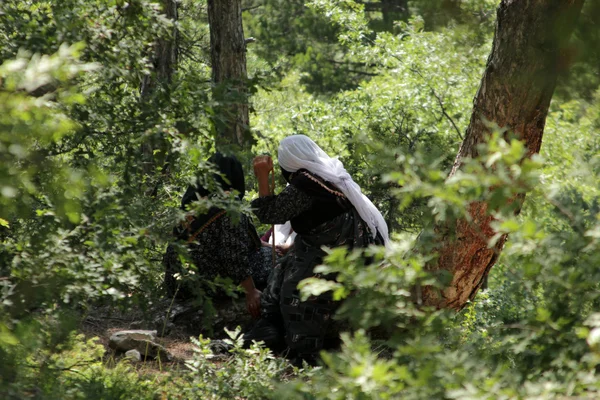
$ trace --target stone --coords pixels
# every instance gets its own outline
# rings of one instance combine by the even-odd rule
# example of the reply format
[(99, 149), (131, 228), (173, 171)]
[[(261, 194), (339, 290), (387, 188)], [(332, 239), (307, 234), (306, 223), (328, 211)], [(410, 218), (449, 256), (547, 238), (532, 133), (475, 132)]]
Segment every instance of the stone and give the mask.
[(127, 343), (128, 340), (147, 340), (152, 341), (156, 340), (157, 336), (157, 331), (153, 330), (124, 330), (122, 331), (118, 331), (111, 335), (110, 342), (115, 342), (115, 349), (126, 351)]
[(154, 359), (160, 357), (161, 360), (165, 361), (169, 361), (172, 359), (172, 355), (161, 345), (155, 342), (157, 334), (157, 331), (139, 330), (126, 330), (114, 333), (109, 340), (109, 347), (119, 352), (126, 352), (130, 350), (137, 350), (140, 354), (142, 359)]
[(139, 362), (142, 360), (141, 353), (137, 350), (133, 349), (125, 352), (125, 357), (129, 359), (134, 362)]
[(222, 340), (217, 339), (211, 341), (208, 346), (212, 352), (216, 355), (220, 355), (229, 354), (229, 352), (234, 346)]

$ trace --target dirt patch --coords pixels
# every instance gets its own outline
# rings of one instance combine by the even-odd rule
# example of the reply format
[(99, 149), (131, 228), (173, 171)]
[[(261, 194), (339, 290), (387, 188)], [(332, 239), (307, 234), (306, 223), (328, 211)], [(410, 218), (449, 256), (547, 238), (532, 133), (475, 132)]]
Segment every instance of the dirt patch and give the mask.
[[(117, 310), (100, 307), (92, 310), (82, 321), (79, 330), (88, 339), (97, 338), (98, 343), (103, 345), (105, 349), (104, 363), (108, 366), (114, 365), (123, 359), (125, 355), (116, 353), (109, 346), (109, 339), (112, 334), (121, 330), (140, 329), (153, 329), (151, 314), (136, 310), (130, 310), (126, 313)], [(157, 338), (156, 342), (165, 347), (174, 356), (170, 362), (149, 360), (134, 365), (139, 372), (158, 373), (186, 368), (185, 361), (191, 359), (194, 353), (193, 345), (190, 341), (190, 333), (182, 329), (171, 329), (167, 336)]]

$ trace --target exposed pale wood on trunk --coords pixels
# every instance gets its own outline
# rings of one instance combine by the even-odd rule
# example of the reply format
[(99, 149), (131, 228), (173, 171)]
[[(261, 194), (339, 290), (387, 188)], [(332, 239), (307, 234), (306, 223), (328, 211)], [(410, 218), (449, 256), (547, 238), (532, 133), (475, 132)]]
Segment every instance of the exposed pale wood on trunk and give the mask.
[[(450, 175), (454, 175), (461, 167), (464, 157), (477, 157), (477, 145), (486, 141), (489, 132), (484, 123), (482, 117), (498, 125), (509, 129), (525, 142), (529, 157), (540, 150), (545, 121), (560, 69), (565, 67), (561, 60), (561, 52), (566, 46), (583, 4), (583, 0), (503, 0), (498, 8), (496, 27), (492, 50), (478, 91), (474, 100), (474, 107), (469, 126)], [(488, 241), (495, 233), (490, 226), (491, 219), (486, 202), (473, 202), (468, 208), (473, 221), (460, 220), (451, 226), (437, 226), (436, 230), (440, 235), (439, 258), (429, 267), (430, 271), (445, 270), (453, 274), (452, 283), (440, 294), (431, 288), (424, 288), (422, 301), (427, 305), (457, 309), (464, 307), (468, 300), (473, 299), (491, 268), (495, 264), (507, 238), (503, 236), (493, 248), (488, 248)], [(524, 195), (514, 198), (519, 210), (524, 200)]]

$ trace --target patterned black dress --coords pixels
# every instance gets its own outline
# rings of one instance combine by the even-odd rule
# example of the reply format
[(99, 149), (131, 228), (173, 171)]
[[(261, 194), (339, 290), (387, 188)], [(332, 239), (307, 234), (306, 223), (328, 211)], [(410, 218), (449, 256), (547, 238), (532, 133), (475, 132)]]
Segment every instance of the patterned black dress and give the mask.
[(309, 359), (322, 349), (330, 320), (338, 306), (327, 293), (302, 302), (297, 286), (300, 281), (314, 275), (313, 268), (322, 263), (325, 253), (322, 249), (323, 246), (331, 248), (345, 246), (351, 249), (365, 247), (374, 241), (366, 225), (352, 205), (336, 187), (317, 176), (305, 170), (299, 170), (288, 178), (290, 184), (279, 195), (262, 197), (254, 200), (252, 206), (261, 222), (271, 224), (281, 224), (290, 220), (294, 230), (297, 234), (292, 251), (276, 266), (261, 299), (262, 315), (269, 316), (279, 312), (283, 318), (286, 340), (287, 344), (300, 358)]
[[(170, 296), (177, 292), (177, 297), (181, 299), (189, 299), (196, 296), (201, 284), (212, 281), (219, 276), (223, 278), (229, 278), (237, 285), (251, 275), (256, 287), (260, 289), (265, 288), (269, 274), (272, 269), (271, 248), (262, 247), (254, 226), (247, 215), (242, 215), (238, 223), (234, 223), (225, 213), (217, 214), (215, 219), (203, 227), (200, 233), (195, 236), (191, 242), (187, 243), (189, 239), (178, 243), (169, 245), (163, 259), (163, 263), (165, 267), (165, 285)], [(180, 252), (191, 261), (195, 267), (196, 280), (191, 278), (182, 265), (180, 257)], [(184, 278), (177, 279), (176, 274), (181, 274)]]

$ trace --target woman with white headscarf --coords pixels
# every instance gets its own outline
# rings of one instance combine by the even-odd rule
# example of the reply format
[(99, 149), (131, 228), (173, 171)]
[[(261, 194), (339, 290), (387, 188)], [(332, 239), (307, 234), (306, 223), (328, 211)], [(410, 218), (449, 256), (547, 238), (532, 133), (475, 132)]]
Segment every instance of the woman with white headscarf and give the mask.
[(301, 301), (297, 285), (303, 279), (314, 276), (313, 269), (322, 262), (326, 252), (321, 247), (333, 247), (363, 248), (373, 243), (388, 244), (388, 230), (382, 215), (369, 199), (364, 195), (337, 158), (331, 158), (311, 139), (303, 135), (294, 135), (283, 139), (278, 149), (278, 161), (283, 174), (289, 184), (279, 195), (271, 195), (267, 176), (274, 166), (269, 156), (257, 156), (254, 161), (254, 169), (259, 185), (259, 198), (251, 202), (255, 213), (262, 223), (280, 224), (290, 221), (293, 229), (297, 234), (292, 251), (275, 269), (261, 300), (261, 319), (255, 328), (245, 335), (246, 340), (262, 340), (272, 347), (277, 347), (277, 339), (285, 336), (287, 344), (300, 360), (314, 362), (316, 356), (323, 346), (329, 322), (337, 306), (328, 294)]

